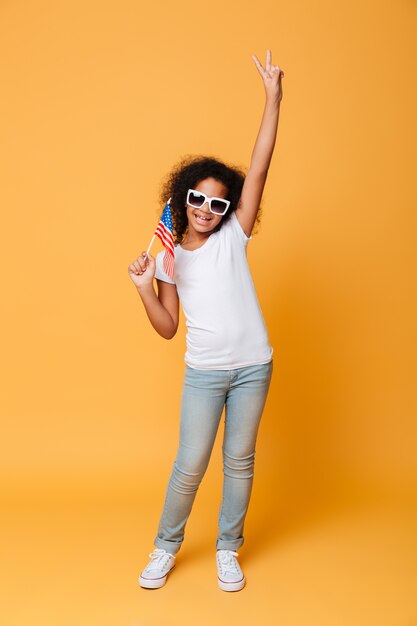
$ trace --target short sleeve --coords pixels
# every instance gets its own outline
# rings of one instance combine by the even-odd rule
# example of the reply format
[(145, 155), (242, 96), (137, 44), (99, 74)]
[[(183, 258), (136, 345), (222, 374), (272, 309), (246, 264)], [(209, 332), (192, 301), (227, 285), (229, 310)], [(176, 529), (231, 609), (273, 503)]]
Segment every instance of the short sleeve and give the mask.
[(248, 237), (244, 231), (238, 219), (235, 211), (233, 211), (230, 218), (231, 226), (234, 231), (246, 246), (251, 239), (252, 239), (252, 234)]
[(156, 259), (156, 265), (155, 278), (171, 284), (175, 284), (175, 281), (170, 278), (166, 273), (163, 268), (163, 257), (165, 253), (164, 249), (157, 254)]

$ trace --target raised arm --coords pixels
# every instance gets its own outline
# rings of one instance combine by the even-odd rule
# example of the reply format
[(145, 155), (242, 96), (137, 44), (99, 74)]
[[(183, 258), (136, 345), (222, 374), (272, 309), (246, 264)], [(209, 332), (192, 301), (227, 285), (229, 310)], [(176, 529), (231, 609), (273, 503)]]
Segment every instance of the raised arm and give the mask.
[(251, 55), (263, 80), (266, 98), (262, 120), (251, 158), (250, 166), (244, 182), (239, 205), (236, 211), (236, 215), (243, 229), (248, 237), (250, 236), (255, 222), (275, 145), (278, 124), (280, 105), (283, 94), (281, 80), (285, 73), (277, 66), (271, 64), (271, 52), (268, 48), (265, 69), (256, 56)]

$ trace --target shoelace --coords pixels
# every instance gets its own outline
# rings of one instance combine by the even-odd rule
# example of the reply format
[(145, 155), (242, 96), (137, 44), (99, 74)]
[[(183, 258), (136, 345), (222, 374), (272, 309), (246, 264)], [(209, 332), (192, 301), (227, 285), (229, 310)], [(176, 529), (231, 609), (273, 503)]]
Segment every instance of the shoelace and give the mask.
[(158, 569), (165, 566), (172, 555), (168, 554), (164, 549), (158, 548), (149, 553), (149, 557), (152, 559), (152, 563), (149, 564), (146, 569), (149, 571), (152, 569)]
[(229, 550), (223, 550), (225, 551), (220, 551), (219, 558), (220, 563), (222, 567), (223, 573), (225, 573), (228, 571), (239, 574), (240, 575), (241, 573), (238, 566), (237, 561), (234, 557), (238, 557), (238, 552)]

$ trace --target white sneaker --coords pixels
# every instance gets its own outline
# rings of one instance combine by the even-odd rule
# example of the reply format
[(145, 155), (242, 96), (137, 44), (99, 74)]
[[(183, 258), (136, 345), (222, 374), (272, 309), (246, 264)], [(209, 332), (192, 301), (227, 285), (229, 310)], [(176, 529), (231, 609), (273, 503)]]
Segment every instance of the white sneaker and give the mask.
[(220, 588), (225, 591), (236, 591), (242, 589), (245, 584), (245, 578), (236, 557), (238, 556), (238, 552), (230, 550), (217, 550), (216, 557), (218, 576), (218, 584)]
[(149, 554), (151, 560), (141, 573), (138, 579), (138, 581), (141, 587), (153, 589), (162, 587), (166, 582), (168, 573), (175, 567), (175, 555), (168, 553), (164, 548), (156, 548)]

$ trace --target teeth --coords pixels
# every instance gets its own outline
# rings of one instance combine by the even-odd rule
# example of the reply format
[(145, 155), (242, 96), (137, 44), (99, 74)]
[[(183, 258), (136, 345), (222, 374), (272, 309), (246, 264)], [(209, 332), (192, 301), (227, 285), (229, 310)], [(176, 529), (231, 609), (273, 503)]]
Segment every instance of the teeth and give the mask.
[(211, 219), (212, 218), (201, 217), (203, 216), (196, 215), (196, 217), (199, 217), (197, 218), (202, 219), (206, 221), (210, 221)]

